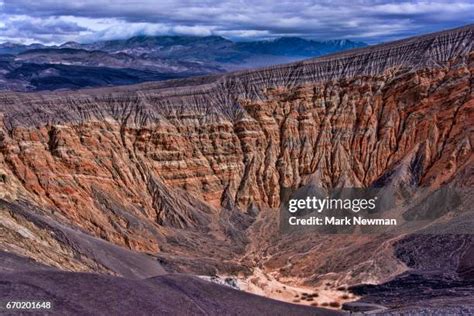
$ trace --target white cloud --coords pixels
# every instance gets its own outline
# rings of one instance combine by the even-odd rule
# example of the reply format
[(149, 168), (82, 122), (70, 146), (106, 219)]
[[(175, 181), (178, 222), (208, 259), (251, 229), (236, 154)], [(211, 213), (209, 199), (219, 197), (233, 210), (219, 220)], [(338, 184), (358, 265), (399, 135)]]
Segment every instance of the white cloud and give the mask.
[[(87, 0), (65, 1), (60, 4), (54, 0), (4, 0), (4, 5), (0, 7), (0, 15), (4, 17), (2, 29), (8, 28), (16, 31), (4, 31), (0, 36), (15, 39), (62, 41), (73, 38), (83, 41), (103, 39), (123, 38), (139, 34), (155, 35), (159, 34), (222, 35), (238, 39), (275, 37), (289, 35), (322, 39), (355, 38), (371, 42), (384, 41), (457, 26), (473, 22), (474, 2), (470, 0), (447, 0), (443, 1), (409, 0), (396, 1), (388, 0), (356, 0), (352, 1), (334, 0), (283, 0), (279, 1), (267, 0), (204, 0), (200, 1), (184, 0), (145, 0), (139, 1), (117, 0)], [(75, 34), (60, 32), (50, 25), (50, 35), (44, 34), (39, 24), (47, 25), (52, 18), (62, 23), (62, 29), (71, 28), (75, 25), (78, 29)], [(19, 16), (27, 16), (35, 21), (36, 27), (30, 26), (29, 32), (23, 33), (19, 31), (28, 28), (24, 21), (14, 19)], [(60, 25), (55, 26), (61, 30)], [(39, 33), (34, 32), (35, 27)]]

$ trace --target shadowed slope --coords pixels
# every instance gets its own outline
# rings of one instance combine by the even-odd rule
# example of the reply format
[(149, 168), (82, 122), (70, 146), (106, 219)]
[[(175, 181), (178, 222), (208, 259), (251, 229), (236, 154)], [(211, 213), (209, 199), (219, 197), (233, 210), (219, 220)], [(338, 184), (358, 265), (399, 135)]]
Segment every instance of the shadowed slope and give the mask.
[[(129, 315), (145, 314), (164, 315), (337, 315), (341, 313), (322, 309), (298, 306), (271, 300), (185, 275), (169, 275), (140, 280), (133, 280), (116, 277), (95, 274), (63, 272), (56, 270), (39, 267), (33, 263), (29, 263), (23, 258), (0, 252), (0, 265), (4, 271), (6, 265), (17, 265), (21, 267), (22, 272), (0, 272), (0, 292), (4, 300), (10, 298), (16, 300), (29, 299), (51, 301), (53, 305), (53, 315), (76, 314), (98, 315), (102, 314)], [(28, 264), (31, 270), (27, 271)]]

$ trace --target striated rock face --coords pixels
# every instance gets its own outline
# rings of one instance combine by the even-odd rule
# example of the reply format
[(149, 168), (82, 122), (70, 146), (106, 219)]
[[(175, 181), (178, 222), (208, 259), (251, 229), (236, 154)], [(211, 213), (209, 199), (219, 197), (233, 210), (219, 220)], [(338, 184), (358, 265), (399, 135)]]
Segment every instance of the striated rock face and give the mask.
[[(201, 272), (236, 271), (260, 261), (266, 252), (264, 264), (275, 269), (287, 266), (281, 273), (314, 280), (315, 273), (344, 272), (352, 262), (324, 261), (317, 249), (300, 249), (305, 255), (288, 267), (287, 263), (297, 250), (286, 247), (293, 240), (268, 241), (271, 232), (255, 217), (257, 208), (266, 214), (280, 205), (282, 191), (295, 190), (311, 181), (326, 187), (367, 187), (378, 184), (406, 181), (429, 187), (455, 182), (459, 186), (472, 186), (474, 102), (472, 95), (472, 77), (474, 62), (472, 47), (474, 26), (470, 25), (458, 29), (356, 50), (298, 63), (224, 75), (108, 89), (36, 94), (0, 94), (0, 110), (3, 115), (0, 140), (1, 194), (10, 202), (27, 199), (61, 222), (117, 245), (143, 252), (155, 253), (170, 270)], [(353, 262), (377, 255), (380, 243), (369, 240), (359, 240), (352, 247)], [(402, 270), (394, 255), (387, 270), (380, 269), (376, 277), (391, 275)], [(347, 240), (328, 240), (321, 243), (330, 247), (347, 245)], [(261, 244), (250, 245), (246, 230)], [(368, 253), (355, 254), (360, 248), (368, 249)], [(193, 267), (191, 260), (202, 260)], [(331, 253), (335, 261), (341, 254)]]

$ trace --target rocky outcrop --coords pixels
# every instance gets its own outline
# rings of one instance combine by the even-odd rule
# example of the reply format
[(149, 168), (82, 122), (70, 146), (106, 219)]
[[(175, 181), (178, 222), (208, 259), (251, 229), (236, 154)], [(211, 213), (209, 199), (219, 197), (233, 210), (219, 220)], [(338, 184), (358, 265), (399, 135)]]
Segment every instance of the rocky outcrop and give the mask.
[[(375, 272), (355, 280), (377, 280), (403, 270), (389, 246), (383, 249), (385, 255), (378, 254), (381, 242), (394, 243), (386, 238), (379, 240), (361, 239), (349, 246), (349, 240), (325, 240), (320, 244), (332, 248), (329, 261), (317, 248), (300, 247), (302, 255), (295, 260), (294, 238), (267, 242), (271, 231), (259, 220), (280, 205), (281, 192), (295, 190), (311, 181), (325, 187), (366, 187), (389, 183), (396, 185), (407, 182), (432, 188), (455, 181), (458, 186), (472, 186), (472, 136), (473, 117), (472, 79), (474, 55), (472, 51), (473, 25), (457, 29), (356, 50), (298, 63), (224, 75), (116, 88), (70, 92), (27, 94), (4, 93), (0, 95), (2, 121), (0, 143), (2, 180), (0, 190), (5, 200), (27, 199), (61, 222), (71, 224), (92, 235), (126, 248), (155, 254), (168, 269), (182, 271), (239, 271), (265, 258), (265, 264), (278, 270), (283, 275), (293, 275), (315, 281), (320, 274), (346, 271), (357, 261), (363, 261), (353, 273), (361, 276), (371, 266)], [(342, 261), (334, 245), (347, 248), (351, 255)], [(260, 247), (249, 245), (248, 230)], [(317, 262), (316, 267), (308, 268), (308, 262)], [(381, 260), (365, 261), (372, 256)], [(262, 215), (255, 221), (259, 209)]]

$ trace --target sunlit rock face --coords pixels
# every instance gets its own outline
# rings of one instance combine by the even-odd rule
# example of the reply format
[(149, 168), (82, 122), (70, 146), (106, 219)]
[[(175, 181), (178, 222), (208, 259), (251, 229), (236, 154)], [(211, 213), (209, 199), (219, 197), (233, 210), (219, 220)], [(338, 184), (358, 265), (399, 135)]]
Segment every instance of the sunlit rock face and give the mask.
[[(373, 185), (407, 183), (432, 187), (454, 182), (457, 186), (472, 186), (474, 104), (472, 96), (472, 79), (474, 55), (472, 51), (473, 26), (351, 51), (299, 63), (216, 76), (146, 84), (135, 86), (66, 92), (27, 94), (0, 93), (2, 121), (0, 143), (1, 192), (3, 199), (13, 203), (25, 200), (39, 208), (47, 220), (59, 222), (116, 245), (141, 252), (160, 254), (171, 270), (190, 272), (246, 271), (258, 260), (282, 274), (314, 281), (317, 274), (346, 271), (351, 263), (369, 258), (387, 267), (356, 280), (379, 280), (404, 270), (394, 257), (375, 258), (379, 243), (365, 237), (352, 244), (353, 255), (344, 262), (335, 250), (348, 246), (348, 240), (321, 241), (333, 261), (327, 261), (319, 251), (287, 246), (296, 240), (268, 240), (275, 230), (261, 223), (262, 216), (269, 216), (280, 206), (283, 190), (293, 191), (312, 181), (323, 187), (369, 187)], [(14, 253), (27, 246), (18, 231), (28, 226), (31, 241), (26, 254), (46, 263), (72, 270), (85, 271), (115, 271), (85, 251), (80, 258), (70, 242), (46, 234), (44, 226), (12, 212), (5, 204), (3, 217), (9, 219), (8, 236), (0, 239)], [(290, 266), (285, 261), (300, 250), (304, 255)], [(48, 249), (63, 249), (54, 257), (44, 256)], [(368, 250), (356, 255), (356, 248)]]

